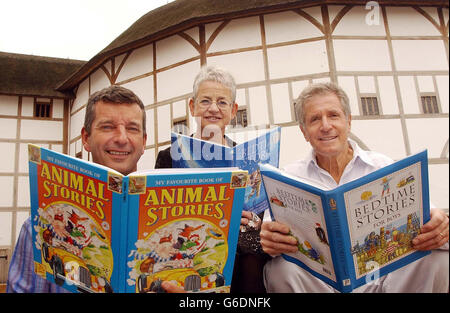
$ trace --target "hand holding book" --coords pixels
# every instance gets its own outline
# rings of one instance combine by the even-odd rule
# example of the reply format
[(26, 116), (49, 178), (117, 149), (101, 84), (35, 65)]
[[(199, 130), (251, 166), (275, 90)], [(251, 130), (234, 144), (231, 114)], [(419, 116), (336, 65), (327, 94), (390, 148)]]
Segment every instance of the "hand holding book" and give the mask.
[(262, 227), (260, 235), (261, 239), (261, 244), (265, 252), (273, 256), (279, 255), (283, 253), (294, 253), (298, 250), (297, 246), (298, 242), (294, 237), (290, 235), (290, 231), (289, 227), (284, 224), (279, 222), (269, 221), (263, 221)]
[(422, 251), (435, 249), (440, 247), (446, 243), (449, 239), (449, 219), (447, 215), (441, 210), (436, 210), (432, 209), (430, 212), (430, 221), (423, 225), (421, 229), (421, 233), (412, 241), (413, 247), (417, 250), (422, 250)]

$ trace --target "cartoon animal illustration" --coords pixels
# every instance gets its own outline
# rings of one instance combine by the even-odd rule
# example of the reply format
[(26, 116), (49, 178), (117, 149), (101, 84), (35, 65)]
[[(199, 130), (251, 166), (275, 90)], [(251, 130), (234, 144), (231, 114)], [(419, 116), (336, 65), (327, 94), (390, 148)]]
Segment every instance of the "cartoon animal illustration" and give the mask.
[(316, 223), (316, 229), (315, 227), (316, 233), (320, 241), (321, 242), (327, 245), (329, 245), (329, 244), (326, 237), (325, 231), (322, 229), (320, 224), (318, 223)]
[(186, 238), (189, 240), (190, 240), (192, 235), (191, 234), (195, 231), (200, 229), (205, 225), (203, 224), (196, 227), (193, 227), (187, 224), (186, 223), (184, 229), (178, 229), (182, 231), (178, 235)]
[(249, 180), (249, 185), (251, 188), (252, 189), (249, 195), (248, 194), (248, 199), (252, 198), (256, 193), (256, 197), (258, 197), (260, 193), (261, 183), (261, 176), (260, 171), (259, 169), (251, 173)]

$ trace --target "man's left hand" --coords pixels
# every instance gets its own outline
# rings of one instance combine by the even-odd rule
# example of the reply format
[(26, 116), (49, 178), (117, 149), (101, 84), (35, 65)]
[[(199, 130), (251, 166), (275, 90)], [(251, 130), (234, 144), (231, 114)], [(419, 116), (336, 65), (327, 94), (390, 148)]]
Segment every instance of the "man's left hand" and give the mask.
[(447, 215), (442, 210), (436, 209), (432, 209), (430, 212), (431, 219), (426, 224), (422, 226), (420, 235), (413, 239), (412, 243), (414, 248), (418, 250), (430, 250), (438, 248), (445, 244), (449, 239), (449, 219)]

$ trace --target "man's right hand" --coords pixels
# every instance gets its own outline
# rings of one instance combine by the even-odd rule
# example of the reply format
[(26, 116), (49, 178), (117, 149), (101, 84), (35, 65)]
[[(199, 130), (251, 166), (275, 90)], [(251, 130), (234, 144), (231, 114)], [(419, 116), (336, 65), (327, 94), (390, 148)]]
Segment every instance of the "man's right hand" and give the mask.
[(278, 255), (282, 253), (293, 253), (298, 251), (297, 240), (293, 236), (289, 235), (289, 227), (281, 223), (272, 221), (264, 221), (261, 228), (260, 236), (261, 240), (260, 240), (263, 250), (268, 254), (274, 256)]

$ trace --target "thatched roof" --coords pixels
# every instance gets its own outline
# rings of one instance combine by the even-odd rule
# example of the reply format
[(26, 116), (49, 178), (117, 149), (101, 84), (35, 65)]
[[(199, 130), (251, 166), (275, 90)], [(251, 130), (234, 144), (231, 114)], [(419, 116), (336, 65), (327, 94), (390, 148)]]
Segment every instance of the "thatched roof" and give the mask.
[[(193, 27), (200, 24), (222, 20), (228, 18), (242, 17), (255, 15), (270, 11), (275, 12), (293, 8), (300, 8), (323, 4), (341, 4), (366, 5), (367, 0), (178, 0), (151, 11), (144, 15), (89, 61), (78, 71), (59, 86), (57, 90), (66, 90), (74, 87), (109, 58), (133, 49)], [(430, 6), (436, 6), (449, 7), (448, 0), (377, 0), (380, 5), (386, 4), (399, 6), (403, 5)]]
[(29, 55), (0, 52), (0, 94), (17, 95), (69, 98), (74, 96), (72, 92), (64, 92), (56, 90), (57, 86), (80, 68), (87, 61), (45, 57)]

